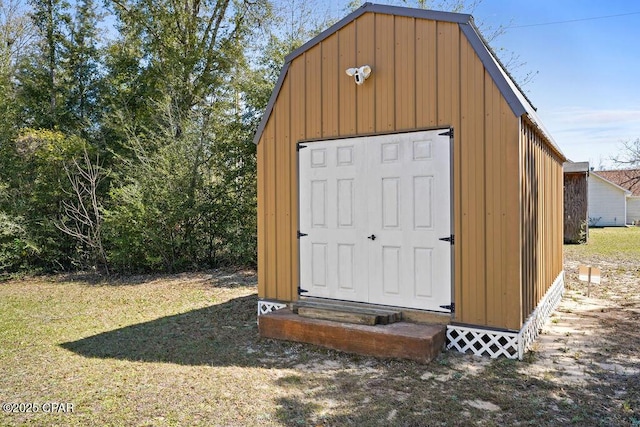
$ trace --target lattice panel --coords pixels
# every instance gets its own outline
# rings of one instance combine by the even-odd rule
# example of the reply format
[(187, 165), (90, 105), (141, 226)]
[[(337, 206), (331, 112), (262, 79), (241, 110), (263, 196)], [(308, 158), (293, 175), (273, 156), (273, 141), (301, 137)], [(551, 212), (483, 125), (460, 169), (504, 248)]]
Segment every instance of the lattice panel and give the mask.
[(504, 332), (449, 325), (447, 328), (447, 349), (455, 349), (464, 353), (470, 352), (479, 356), (489, 356), (493, 358), (504, 356), (510, 359), (514, 359), (518, 357), (518, 334), (513, 332)]
[(539, 334), (550, 315), (558, 306), (564, 293), (564, 271), (556, 279), (536, 308), (529, 317), (519, 332), (506, 332), (451, 325), (447, 326), (447, 349), (455, 349), (464, 353), (470, 352), (479, 356), (489, 356), (493, 358), (504, 356), (510, 359), (522, 359), (525, 353), (531, 346)]
[(263, 300), (259, 300), (258, 303), (258, 316), (270, 313), (270, 312), (284, 308), (288, 307), (287, 306), (286, 304), (282, 303), (275, 302)]
[(561, 301), (564, 291), (564, 272), (561, 272), (533, 312), (529, 317), (523, 326), (519, 334), (519, 359), (523, 358), (525, 352), (529, 350), (542, 329), (545, 323), (552, 313), (557, 307)]

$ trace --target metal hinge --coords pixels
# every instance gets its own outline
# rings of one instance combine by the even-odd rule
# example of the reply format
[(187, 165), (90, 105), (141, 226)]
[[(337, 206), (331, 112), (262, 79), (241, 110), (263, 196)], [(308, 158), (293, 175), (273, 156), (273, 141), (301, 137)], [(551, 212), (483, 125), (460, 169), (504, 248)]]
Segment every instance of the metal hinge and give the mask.
[(296, 151), (300, 151), (302, 148), (306, 148), (307, 146), (308, 145), (297, 144), (296, 149)]
[(454, 134), (454, 132), (453, 128), (451, 128), (447, 131), (439, 134), (441, 136), (448, 136), (452, 138), (453, 138)]
[(441, 308), (449, 310), (453, 313), (455, 312), (455, 303), (453, 302), (452, 301), (450, 305), (444, 305), (438, 306)]
[(299, 285), (297, 291), (298, 291), (298, 295), (300, 295), (304, 293), (306, 293), (309, 291), (302, 289)]
[(308, 234), (300, 232), (301, 231), (297, 231), (297, 237), (298, 239), (302, 237), (307, 236)]
[(454, 235), (452, 234), (448, 237), (439, 238), (439, 240), (443, 241), (450, 242), (451, 245), (454, 245), (455, 242)]

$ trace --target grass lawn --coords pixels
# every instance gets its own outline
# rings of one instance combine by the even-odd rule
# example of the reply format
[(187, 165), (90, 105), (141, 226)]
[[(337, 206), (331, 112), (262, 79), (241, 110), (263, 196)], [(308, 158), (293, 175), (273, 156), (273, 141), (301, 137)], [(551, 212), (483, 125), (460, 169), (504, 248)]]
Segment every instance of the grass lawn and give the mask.
[(565, 245), (565, 256), (571, 258), (596, 258), (610, 259), (616, 261), (621, 257), (625, 259), (636, 260), (640, 265), (640, 227), (612, 227), (608, 228), (591, 228), (589, 231), (588, 243), (581, 245)]
[[(0, 403), (35, 403), (38, 413), (0, 413), (0, 425), (73, 426), (333, 426), (533, 425), (538, 426), (573, 425), (640, 425), (640, 376), (613, 374), (584, 365), (589, 378), (579, 383), (564, 382), (564, 373), (551, 365), (535, 370), (543, 360), (540, 352), (531, 352), (524, 361), (493, 360), (446, 352), (429, 365), (348, 355), (311, 346), (259, 339), (256, 324), (257, 298), (254, 271), (219, 272), (132, 278), (107, 284), (75, 277), (32, 278), (0, 282)], [(609, 341), (591, 357), (604, 361), (614, 358), (633, 365), (640, 341), (633, 330), (621, 346)], [(568, 263), (577, 264), (610, 242), (610, 229), (592, 230), (590, 245), (567, 247)], [(73, 404), (73, 413), (49, 413), (53, 403)], [(612, 253), (608, 262), (636, 255), (637, 247), (630, 243), (623, 255)], [(627, 312), (639, 317), (638, 291), (629, 287), (634, 302)], [(627, 230), (632, 240), (640, 237), (637, 229)], [(569, 286), (579, 290), (579, 284), (569, 279)], [(615, 279), (622, 270), (613, 270), (610, 277)]]

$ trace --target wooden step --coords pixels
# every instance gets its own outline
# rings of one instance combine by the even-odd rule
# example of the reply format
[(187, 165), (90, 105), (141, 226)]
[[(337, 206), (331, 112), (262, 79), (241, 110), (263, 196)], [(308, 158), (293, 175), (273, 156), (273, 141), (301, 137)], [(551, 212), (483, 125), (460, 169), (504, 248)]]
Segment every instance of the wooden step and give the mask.
[(346, 352), (378, 357), (409, 359), (423, 363), (427, 363), (436, 357), (444, 347), (446, 326), (398, 322), (391, 324), (375, 326), (340, 322), (299, 316), (288, 309), (281, 309), (259, 317), (259, 331), (261, 337), (307, 343)]
[(305, 317), (319, 319), (330, 320), (348, 323), (370, 325), (382, 324), (384, 325), (401, 321), (402, 319), (402, 311), (396, 310), (373, 307), (351, 303), (346, 303), (339, 301), (297, 301), (293, 306), (293, 312)]

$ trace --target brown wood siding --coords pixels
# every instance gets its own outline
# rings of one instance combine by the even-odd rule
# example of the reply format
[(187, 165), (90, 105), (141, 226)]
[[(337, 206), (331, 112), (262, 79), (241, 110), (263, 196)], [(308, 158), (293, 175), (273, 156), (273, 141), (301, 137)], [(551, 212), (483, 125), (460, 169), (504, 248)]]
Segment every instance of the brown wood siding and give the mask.
[(322, 66), (322, 45), (318, 44), (304, 53), (305, 60), (305, 110), (304, 114), (305, 124), (305, 136), (312, 138), (321, 138), (323, 133), (322, 122), (323, 104), (322, 102), (323, 94), (321, 90), (321, 85), (317, 85), (317, 80), (322, 78), (323, 67)]
[[(487, 286), (486, 263), (486, 218), (485, 193), (487, 189), (485, 179), (485, 150), (487, 143), (494, 142), (486, 140), (484, 129), (487, 121), (477, 119), (485, 116), (484, 103), (484, 68), (469, 43), (462, 43), (460, 47), (460, 88), (461, 134), (465, 136), (461, 153), (461, 171), (460, 178), (462, 202), (462, 215), (461, 234), (465, 238), (461, 246), (463, 267), (462, 274), (462, 301), (474, 301), (475, 309), (468, 312), (465, 321), (467, 323), (486, 325), (488, 315), (486, 307), (490, 290)], [(457, 103), (447, 99), (447, 110)], [(451, 63), (450, 58), (442, 58), (443, 63)], [(457, 84), (452, 80), (451, 85)], [(447, 40), (452, 38), (448, 35)], [(471, 137), (473, 142), (469, 143)]]
[(394, 102), (396, 106), (395, 116), (397, 129), (416, 129), (416, 107), (415, 103), (416, 91), (415, 43), (415, 19), (408, 17), (396, 17), (394, 24), (395, 55), (394, 64), (398, 64), (395, 68), (395, 97)]
[(278, 108), (274, 109), (275, 121), (275, 194), (275, 225), (276, 229), (273, 237), (275, 241), (276, 291), (279, 299), (286, 300), (290, 299), (292, 293), (289, 286), (280, 286), (281, 283), (292, 283), (292, 266), (290, 260), (290, 255), (292, 250), (290, 237), (293, 230), (293, 225), (291, 219), (291, 197), (294, 192), (290, 190), (292, 180), (291, 169), (292, 150), (290, 126), (291, 120), (291, 107), (290, 86), (292, 79), (288, 79), (281, 88), (277, 104)]
[(579, 172), (577, 173), (564, 173), (564, 243), (586, 243), (588, 232), (588, 172)]
[(437, 123), (437, 79), (432, 77), (437, 73), (436, 63), (437, 53), (437, 25), (435, 21), (423, 20), (416, 20), (415, 25), (416, 42), (415, 55), (415, 61), (416, 73), (419, 77), (415, 80), (416, 94), (416, 126), (419, 128), (434, 127)]
[[(375, 128), (377, 132), (386, 132), (396, 130), (395, 123), (395, 71), (396, 67), (394, 50), (395, 46), (394, 41), (394, 23), (395, 21), (394, 16), (375, 14), (375, 23), (376, 64), (367, 64), (373, 67), (372, 78), (375, 85), (376, 96), (375, 119)], [(357, 26), (358, 21), (354, 22)]]
[(562, 184), (563, 174), (562, 170), (563, 160), (551, 149), (533, 123), (525, 117), (521, 123), (522, 165), (522, 176), (521, 183), (523, 200), (522, 209), (522, 257), (524, 261), (522, 271), (522, 298), (523, 304), (522, 321), (526, 320), (563, 268), (562, 246), (563, 224), (563, 188)]
[[(356, 128), (358, 134), (373, 134), (375, 131), (375, 119), (376, 97), (375, 85), (370, 82), (357, 88), (356, 92), (357, 120)], [(374, 14), (365, 14), (359, 19), (356, 31), (357, 48), (356, 57), (356, 63), (358, 66), (375, 64), (376, 45), (375, 44), (375, 19)], [(371, 75), (369, 79), (375, 79)]]
[[(453, 192), (455, 245), (454, 250), (454, 297), (456, 304), (455, 321), (517, 330), (522, 325), (523, 311), (521, 303), (521, 258), (526, 253), (521, 249), (520, 172), (519, 118), (515, 116), (457, 24), (371, 13), (366, 13), (292, 60), (280, 92), (259, 143), (258, 154), (258, 205), (259, 225), (259, 255), (259, 297), (287, 301), (295, 299), (298, 284), (297, 211), (297, 170), (295, 145), (299, 140), (356, 136), (366, 134), (452, 126), (455, 132), (453, 152)], [(363, 86), (357, 86), (345, 72), (346, 68), (365, 65), (372, 66), (372, 74)]]

